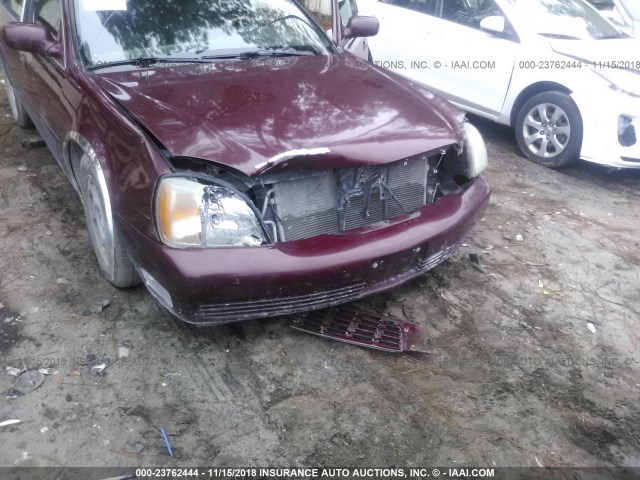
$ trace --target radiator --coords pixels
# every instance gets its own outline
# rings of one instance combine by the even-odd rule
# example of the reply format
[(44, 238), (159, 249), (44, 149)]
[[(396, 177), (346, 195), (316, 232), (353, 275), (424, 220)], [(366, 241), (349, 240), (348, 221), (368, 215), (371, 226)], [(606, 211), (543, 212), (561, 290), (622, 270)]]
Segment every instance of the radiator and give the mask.
[[(273, 186), (275, 206), (284, 237), (279, 241), (288, 241), (306, 238), (322, 234), (333, 234), (392, 218), (404, 213), (411, 213), (427, 203), (428, 156), (420, 156), (383, 166), (362, 167), (350, 169), (317, 171), (313, 176), (275, 183)], [(364, 209), (367, 196), (369, 201), (368, 209)], [(383, 210), (386, 197), (386, 216)]]

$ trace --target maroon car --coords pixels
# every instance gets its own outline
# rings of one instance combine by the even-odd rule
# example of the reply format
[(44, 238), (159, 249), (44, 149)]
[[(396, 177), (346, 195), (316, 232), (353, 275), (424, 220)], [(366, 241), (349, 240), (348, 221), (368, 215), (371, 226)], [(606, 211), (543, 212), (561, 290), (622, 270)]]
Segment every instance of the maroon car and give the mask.
[[(483, 139), (456, 108), (419, 86), (358, 59), (335, 44), (294, 0), (0, 0), (1, 54), (5, 83), (14, 117), (22, 127), (32, 122), (81, 196), (92, 241), (101, 271), (116, 287), (130, 287), (142, 281), (157, 300), (180, 319), (201, 324), (212, 324), (312, 310), (343, 303), (391, 288), (425, 272), (452, 255), (488, 203), (489, 189), (480, 174), (487, 164)], [(334, 23), (337, 40), (376, 34), (377, 20), (353, 16), (346, 27)]]

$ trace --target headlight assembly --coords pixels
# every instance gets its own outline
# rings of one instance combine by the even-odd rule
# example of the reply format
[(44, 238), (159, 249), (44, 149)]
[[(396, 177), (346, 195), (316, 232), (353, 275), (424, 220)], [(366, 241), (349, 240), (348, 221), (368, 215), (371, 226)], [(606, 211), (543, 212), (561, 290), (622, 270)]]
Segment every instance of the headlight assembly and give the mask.
[(244, 199), (230, 187), (215, 184), (207, 185), (182, 177), (164, 177), (161, 182), (157, 192), (155, 205), (156, 219), (161, 240), (167, 245), (178, 248), (201, 247), (236, 247), (257, 246), (263, 243), (262, 229), (254, 212)]
[(466, 175), (470, 178), (474, 178), (481, 174), (486, 168), (488, 164), (488, 156), (485, 143), (479, 131), (470, 123), (465, 121), (463, 125), (467, 139), (464, 149), (465, 149), (467, 161), (467, 168)]

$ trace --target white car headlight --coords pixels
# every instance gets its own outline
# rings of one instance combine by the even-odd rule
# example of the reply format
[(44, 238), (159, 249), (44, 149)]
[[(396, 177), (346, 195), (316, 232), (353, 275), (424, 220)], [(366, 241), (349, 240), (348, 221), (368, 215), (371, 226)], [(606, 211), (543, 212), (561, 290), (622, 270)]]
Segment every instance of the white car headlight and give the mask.
[(488, 164), (488, 156), (485, 142), (481, 134), (473, 125), (466, 121), (463, 124), (465, 133), (467, 138), (467, 142), (464, 147), (466, 154), (468, 165), (467, 177), (474, 178), (481, 174), (486, 168)]
[(612, 68), (608, 69), (593, 69), (592, 71), (607, 81), (611, 89), (636, 97), (640, 97), (640, 75), (627, 70), (621, 69)]
[(263, 243), (262, 230), (254, 212), (243, 198), (231, 188), (220, 185), (205, 185), (189, 179), (180, 177), (168, 177), (161, 180), (156, 197), (156, 217), (159, 233), (163, 243), (176, 248), (201, 247), (226, 247), (257, 246)]

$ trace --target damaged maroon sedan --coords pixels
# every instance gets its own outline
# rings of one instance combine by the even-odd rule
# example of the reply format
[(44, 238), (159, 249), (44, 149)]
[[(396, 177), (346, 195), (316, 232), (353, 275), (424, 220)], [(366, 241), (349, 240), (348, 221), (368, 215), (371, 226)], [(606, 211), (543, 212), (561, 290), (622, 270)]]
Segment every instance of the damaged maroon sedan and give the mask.
[[(389, 289), (429, 270), (452, 254), (489, 202), (489, 187), (480, 175), (487, 162), (484, 140), (456, 108), (415, 84), (360, 60), (336, 45), (294, 0), (261, 0), (1, 0), (0, 17), (3, 27), (0, 51), (12, 112), (19, 125), (34, 124), (82, 199), (92, 242), (102, 273), (116, 287), (130, 287), (142, 281), (161, 304), (184, 321), (211, 324), (306, 311), (336, 305)], [(335, 40), (367, 36), (377, 33), (376, 19), (354, 16), (344, 28), (334, 23)]]

